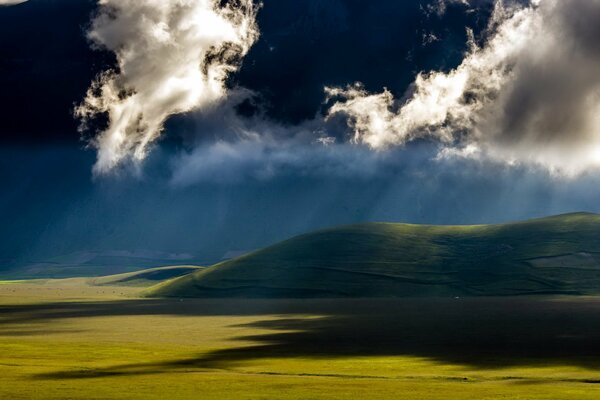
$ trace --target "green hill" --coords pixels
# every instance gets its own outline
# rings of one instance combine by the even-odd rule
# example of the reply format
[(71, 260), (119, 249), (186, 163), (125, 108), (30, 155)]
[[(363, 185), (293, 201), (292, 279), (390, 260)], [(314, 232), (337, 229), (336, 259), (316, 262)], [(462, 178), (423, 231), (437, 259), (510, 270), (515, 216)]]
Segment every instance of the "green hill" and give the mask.
[(338, 297), (447, 296), (564, 294), (600, 294), (600, 215), (578, 213), (509, 224), (466, 226), (436, 226), (381, 223), (373, 223), (335, 228), (302, 235), (239, 258), (220, 263), (206, 269), (156, 286), (147, 291), (147, 296), (170, 297)]

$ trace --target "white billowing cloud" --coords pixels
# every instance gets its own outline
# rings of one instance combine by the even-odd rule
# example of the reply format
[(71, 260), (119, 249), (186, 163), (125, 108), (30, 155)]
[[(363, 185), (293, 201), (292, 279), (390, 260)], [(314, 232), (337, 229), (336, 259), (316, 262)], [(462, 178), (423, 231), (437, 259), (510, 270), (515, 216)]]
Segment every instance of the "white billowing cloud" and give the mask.
[(405, 103), (399, 104), (387, 90), (378, 94), (367, 93), (359, 84), (343, 88), (326, 88), (327, 95), (338, 100), (329, 111), (329, 116), (345, 115), (353, 132), (353, 141), (378, 149), (404, 144), (412, 140), (429, 137), (440, 141), (445, 145), (440, 157), (491, 157), (511, 164), (526, 163), (542, 165), (552, 171), (564, 174), (578, 174), (590, 168), (600, 166), (600, 45), (600, 0), (535, 0), (526, 5), (498, 0), (482, 44), (478, 45), (471, 39), (470, 48), (461, 64), (449, 72), (419, 73)]
[(75, 111), (85, 127), (91, 118), (101, 115), (108, 116), (108, 126), (93, 139), (93, 145), (99, 149), (95, 172), (100, 173), (107, 172), (125, 159), (142, 160), (146, 155), (149, 145), (159, 137), (165, 121), (171, 115), (209, 107), (223, 100), (227, 95), (225, 83), (228, 76), (237, 69), (240, 60), (257, 39), (256, 7), (251, 0), (236, 0), (223, 5), (220, 0), (99, 0), (100, 8), (87, 35), (96, 45), (114, 52), (118, 63), (118, 70), (102, 73), (92, 84), (83, 102)]
[(0, 0), (0, 6), (7, 6), (20, 4), (29, 1), (27, 0)]
[(181, 154), (173, 160), (171, 167), (173, 171), (171, 182), (174, 187), (183, 187), (205, 182), (224, 184), (243, 182), (250, 180), (266, 181), (291, 174), (293, 176), (343, 178), (347, 177), (368, 179), (380, 173), (380, 165), (388, 159), (385, 154), (377, 153), (365, 148), (358, 148), (347, 143), (332, 145), (332, 138), (321, 138), (318, 143), (306, 143), (293, 139), (254, 137), (249, 136), (243, 139), (232, 142), (228, 141), (219, 141), (203, 146), (197, 146), (192, 152)]

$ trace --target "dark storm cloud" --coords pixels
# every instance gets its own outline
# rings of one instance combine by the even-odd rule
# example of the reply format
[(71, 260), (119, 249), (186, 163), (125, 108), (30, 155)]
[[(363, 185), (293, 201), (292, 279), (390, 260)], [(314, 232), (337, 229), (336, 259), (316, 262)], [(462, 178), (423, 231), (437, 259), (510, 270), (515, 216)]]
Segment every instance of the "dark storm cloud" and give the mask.
[(600, 46), (597, 41), (600, 36), (600, 0), (570, 0), (564, 1), (542, 0), (539, 5), (532, 28), (534, 32), (514, 65), (514, 69), (505, 81), (495, 107), (485, 110), (490, 113), (480, 128), (483, 135), (487, 131), (499, 145), (502, 152), (535, 159), (539, 157), (528, 153), (539, 152), (541, 161), (568, 170), (581, 171), (591, 167), (597, 167), (600, 162), (600, 117)]
[(425, 137), (434, 138), (447, 144), (442, 156), (455, 155), (462, 157), (488, 157), (508, 163), (539, 164), (556, 173), (572, 175), (600, 166), (600, 49), (597, 41), (600, 24), (600, 2), (596, 0), (536, 0), (529, 3), (496, 1), (495, 9), (488, 28), (479, 42), (473, 37), (471, 48), (459, 66), (447, 72), (442, 71), (422, 72), (407, 95), (407, 101), (398, 105), (390, 91), (371, 95), (362, 85), (328, 89), (330, 96), (343, 98), (330, 109), (331, 114), (346, 114), (354, 134), (353, 139), (378, 149)]

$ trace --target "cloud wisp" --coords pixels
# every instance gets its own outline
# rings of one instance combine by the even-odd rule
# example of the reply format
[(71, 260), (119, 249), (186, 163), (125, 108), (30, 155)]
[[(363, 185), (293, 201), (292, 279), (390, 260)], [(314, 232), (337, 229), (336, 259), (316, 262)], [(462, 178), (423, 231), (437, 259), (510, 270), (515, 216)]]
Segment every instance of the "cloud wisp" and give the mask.
[(76, 108), (75, 113), (81, 120), (83, 130), (91, 119), (104, 114), (108, 119), (108, 126), (97, 134), (91, 143), (98, 149), (97, 163), (94, 168), (95, 173), (105, 173), (127, 159), (138, 161), (144, 159), (149, 147), (160, 135), (165, 121), (171, 115), (207, 108), (219, 103), (227, 96), (226, 78), (238, 68), (240, 61), (258, 37), (256, 18), (257, 6), (250, 0), (236, 0), (225, 3), (218, 0), (99, 0), (100, 7), (87, 36), (96, 46), (114, 52), (119, 68), (104, 72), (93, 82), (83, 102)]
[(0, 0), (0, 6), (8, 6), (15, 5), (27, 2), (29, 0)]
[(378, 150), (404, 144), (416, 139), (432, 138), (445, 144), (439, 157), (488, 157), (511, 164), (537, 164), (557, 174), (574, 175), (600, 165), (600, 51), (597, 39), (600, 35), (600, 0), (534, 0), (527, 4), (498, 0), (483, 40), (470, 39), (470, 48), (461, 64), (449, 72), (420, 73), (402, 104), (386, 90), (378, 94), (369, 93), (359, 84), (341, 88), (325, 88), (329, 97), (337, 99), (329, 111), (329, 116), (344, 114), (353, 133), (352, 140)]
[(287, 178), (294, 176), (299, 178), (348, 179), (355, 181), (364, 181), (383, 174), (393, 158), (388, 154), (382, 154), (347, 144), (329, 145), (324, 137), (316, 143), (301, 143), (297, 141), (273, 140), (247, 138), (233, 142), (221, 141), (195, 148), (193, 152), (173, 158), (171, 164), (173, 173), (170, 183), (175, 187), (185, 187), (203, 183), (234, 184), (253, 181), (260, 182)]

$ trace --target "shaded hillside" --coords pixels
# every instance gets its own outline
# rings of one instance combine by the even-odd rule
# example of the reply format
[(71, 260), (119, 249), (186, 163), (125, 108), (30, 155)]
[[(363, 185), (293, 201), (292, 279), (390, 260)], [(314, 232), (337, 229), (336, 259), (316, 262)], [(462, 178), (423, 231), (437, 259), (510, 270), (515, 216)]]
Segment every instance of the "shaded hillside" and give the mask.
[(196, 271), (200, 271), (204, 267), (194, 266), (172, 266), (168, 267), (153, 268), (135, 272), (108, 276), (88, 279), (89, 284), (96, 286), (138, 286), (142, 287), (147, 286), (151, 286), (159, 282), (161, 282), (187, 275)]
[(148, 291), (148, 296), (185, 297), (342, 297), (437, 296), (557, 294), (594, 294), (600, 292), (600, 215), (577, 213), (511, 224), (466, 226), (435, 226), (376, 223), (335, 228), (302, 235), (253, 253), (157, 286)]

